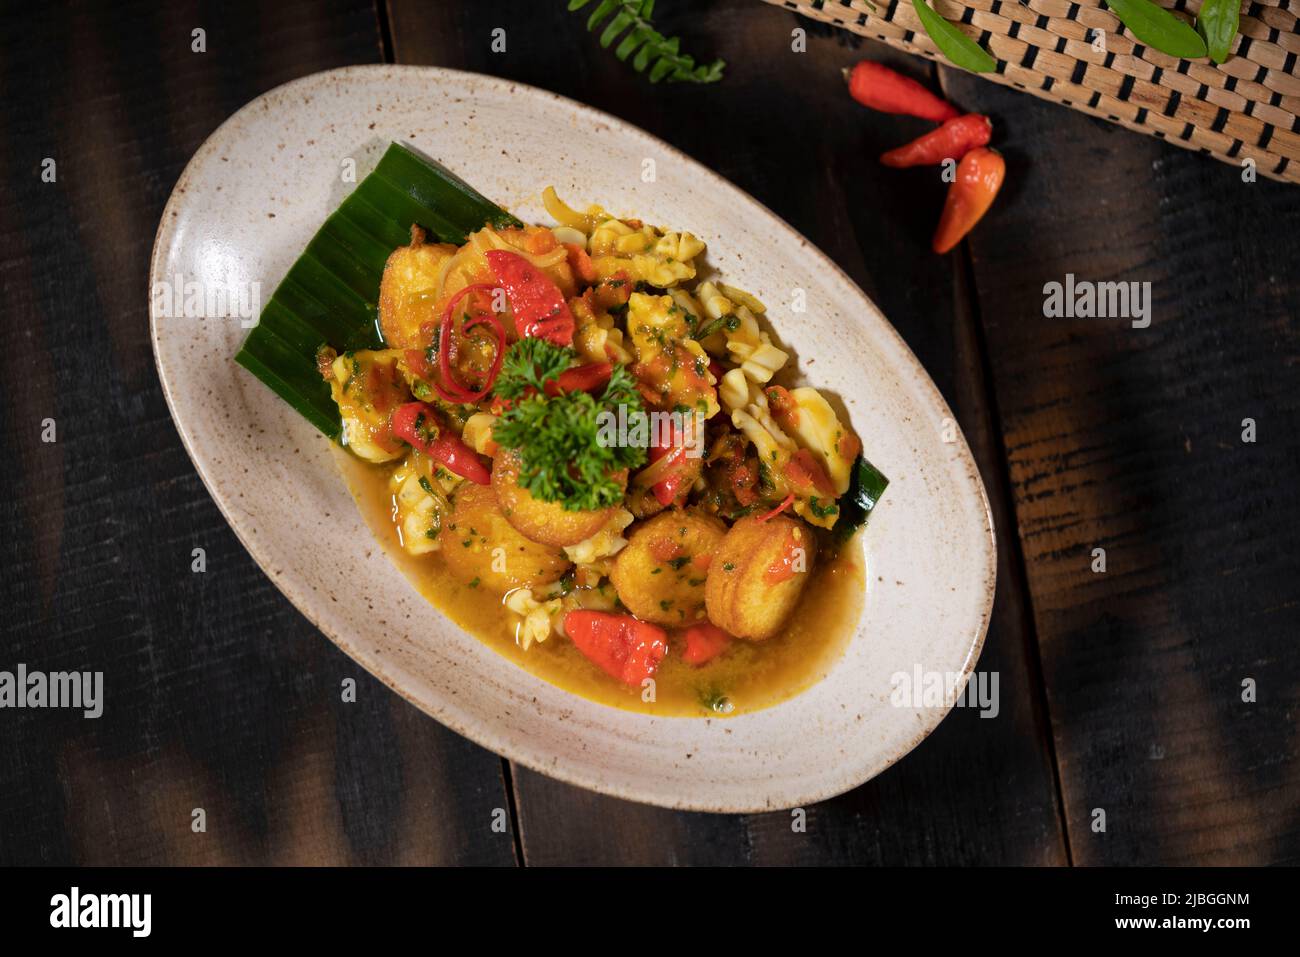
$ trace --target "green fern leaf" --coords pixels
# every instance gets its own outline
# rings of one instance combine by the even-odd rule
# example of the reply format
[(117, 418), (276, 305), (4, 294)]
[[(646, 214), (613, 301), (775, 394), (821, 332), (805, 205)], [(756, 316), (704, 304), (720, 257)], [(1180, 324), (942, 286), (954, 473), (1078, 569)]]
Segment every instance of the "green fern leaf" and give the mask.
[[(697, 64), (692, 56), (681, 52), (679, 38), (666, 38), (654, 28), (652, 21), (654, 0), (601, 0), (587, 18), (586, 29), (593, 33), (603, 24), (598, 40), (602, 47), (607, 49), (621, 36), (620, 40), (614, 51), (616, 58), (625, 63), (630, 56), (633, 69), (642, 74), (650, 67), (648, 78), (652, 84), (666, 79), (670, 82), (712, 83), (722, 79), (725, 61), (717, 59), (708, 64)], [(568, 11), (574, 12), (588, 6), (593, 0), (568, 0)]]

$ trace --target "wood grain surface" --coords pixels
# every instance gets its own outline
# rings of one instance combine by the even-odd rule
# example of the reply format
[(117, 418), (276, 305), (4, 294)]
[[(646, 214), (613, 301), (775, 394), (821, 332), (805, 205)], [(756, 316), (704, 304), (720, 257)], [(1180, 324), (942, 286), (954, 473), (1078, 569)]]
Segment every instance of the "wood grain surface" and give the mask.
[[(369, 3), (163, 4), (138, 3), (43, 9), (39, 16), (5, 13), (0, 97), (7, 104), (0, 148), (0, 240), (4, 319), (0, 355), (3, 394), (0, 544), (4, 557), (5, 666), (103, 671), (111, 706), (94, 722), (53, 711), (0, 711), (0, 861), (7, 863), (514, 863), (514, 834), (492, 831), (494, 808), (510, 809), (501, 761), (413, 710), (341, 653), (292, 608), (239, 545), (200, 482), (171, 423), (151, 357), (147, 317), (148, 259), (163, 206), (187, 159), (219, 124), (248, 100), (295, 76), (383, 57), (375, 10)], [(341, 703), (344, 678), (357, 681), (357, 704)], [(56, 159), (57, 182), (41, 182), (42, 159)], [(41, 443), (41, 422), (55, 419), (58, 442)], [(206, 549), (207, 572), (190, 571), (195, 547)], [(194, 28), (206, 29), (206, 53), (191, 51)], [(191, 828), (194, 808), (206, 811), (206, 833)]]
[[(4, 666), (104, 670), (115, 706), (96, 722), (53, 711), (0, 711), (0, 863), (939, 864), (1243, 863), (1300, 861), (1300, 774), (1295, 709), (1300, 690), (1296, 476), (1300, 188), (1244, 182), (1233, 168), (833, 31), (756, 0), (657, 4), (659, 24), (698, 56), (727, 58), (726, 80), (714, 86), (650, 85), (605, 51), (560, 2), (330, 4), (300, 0), (282, 4), (78, 4), (1, 14), (0, 255), (4, 323), (0, 331), (0, 552), (4, 557)], [(589, 794), (510, 764), (447, 731), (383, 688), (311, 627), (246, 556), (201, 485), (170, 421), (154, 370), (147, 333), (146, 266), (161, 208), (190, 154), (237, 107), (279, 83), (333, 66), (389, 60), (488, 72), (571, 96), (648, 129), (752, 193), (844, 266), (898, 328), (948, 398), (973, 448), (992, 501), (1000, 539), (999, 592), (980, 670), (999, 673), (999, 716), (958, 709), (914, 753), (864, 787), (806, 810), (804, 830), (790, 813), (736, 816), (676, 813)], [(927, 248), (945, 189), (933, 170), (885, 171), (873, 157), (926, 129), (920, 121), (869, 113), (846, 97), (839, 71), (867, 55), (943, 86), (958, 104), (993, 116), (1011, 177), (991, 216), (956, 254), (937, 258)], [(1152, 282), (1152, 324), (1043, 317), (1043, 285), (1066, 277)], [(58, 182), (41, 182), (44, 158), (57, 160)], [(56, 419), (58, 442), (41, 442), (43, 419)], [(206, 549), (207, 572), (191, 572), (193, 548)], [(344, 679), (357, 680), (357, 703), (340, 700)], [(1093, 548), (1106, 548), (1107, 571), (1092, 572)], [(206, 30), (206, 53), (191, 50), (193, 29)], [(492, 52), (493, 29), (506, 30), (506, 52)], [(1241, 441), (1245, 418), (1256, 420), (1256, 442)], [(1249, 677), (1259, 700), (1241, 701)], [(190, 828), (201, 806), (208, 830)]]
[[(1023, 97), (952, 73), (947, 89), (960, 103), (976, 102), (1005, 126), (1023, 200), (1000, 206), (993, 228), (974, 234), (969, 244), (1031, 593), (1073, 854), (1083, 864), (1235, 864), (1300, 862), (1300, 743), (1296, 707), (1300, 697), (1300, 502), (1295, 495), (1300, 461), (1299, 188), (1271, 181), (1243, 182), (1240, 170), (1165, 147), (1065, 110), (1022, 111)], [(1043, 285), (1066, 276), (1151, 283), (1151, 326), (1141, 330), (1122, 320), (1043, 318)], [(1106, 549), (1106, 573), (1091, 570), (1095, 548)], [(1257, 702), (1242, 701), (1247, 678), (1257, 685)], [(1105, 832), (1092, 830), (1096, 808), (1107, 813)], [(1242, 441), (1247, 418), (1255, 421), (1255, 442)]]

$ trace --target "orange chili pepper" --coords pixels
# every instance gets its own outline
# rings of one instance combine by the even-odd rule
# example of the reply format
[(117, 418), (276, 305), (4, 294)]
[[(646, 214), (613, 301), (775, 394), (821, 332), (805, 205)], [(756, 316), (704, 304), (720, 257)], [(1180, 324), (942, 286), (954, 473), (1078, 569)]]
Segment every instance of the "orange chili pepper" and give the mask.
[(910, 115), (938, 122), (944, 122), (960, 115), (956, 108), (915, 81), (882, 64), (869, 61), (861, 61), (846, 75), (850, 94), (860, 104), (882, 112)]
[(966, 154), (957, 167), (955, 181), (950, 185), (945, 204), (932, 244), (935, 253), (946, 253), (960, 242), (989, 209), (1003, 182), (1005, 174), (1005, 163), (1000, 153), (990, 148), (980, 147)]
[(887, 152), (880, 157), (880, 162), (887, 167), (904, 168), (922, 165), (934, 165), (942, 163), (947, 159), (958, 161), (973, 149), (987, 145), (991, 137), (992, 123), (987, 116), (979, 114), (967, 114), (947, 121), (938, 128), (918, 138), (903, 146)]

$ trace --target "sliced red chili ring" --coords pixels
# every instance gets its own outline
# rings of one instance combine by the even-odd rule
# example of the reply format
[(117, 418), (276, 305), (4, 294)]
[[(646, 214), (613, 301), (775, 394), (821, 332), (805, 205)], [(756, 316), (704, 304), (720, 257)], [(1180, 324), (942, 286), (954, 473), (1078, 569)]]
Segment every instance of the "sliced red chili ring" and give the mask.
[(441, 318), (438, 354), (442, 382), (434, 382), (434, 388), (445, 401), (461, 404), (472, 404), (484, 398), (490, 391), (500, 370), (506, 345), (504, 328), (495, 315), (490, 312), (471, 317), (464, 327), (468, 329), (481, 322), (487, 322), (495, 334), (497, 341), (497, 348), (484, 385), (479, 391), (472, 391), (457, 380), (452, 371), (453, 352), (455, 348), (454, 335), (454, 317), (456, 307), (465, 296), (476, 290), (493, 291), (496, 287), (488, 283), (473, 283), (462, 288), (449, 300)]

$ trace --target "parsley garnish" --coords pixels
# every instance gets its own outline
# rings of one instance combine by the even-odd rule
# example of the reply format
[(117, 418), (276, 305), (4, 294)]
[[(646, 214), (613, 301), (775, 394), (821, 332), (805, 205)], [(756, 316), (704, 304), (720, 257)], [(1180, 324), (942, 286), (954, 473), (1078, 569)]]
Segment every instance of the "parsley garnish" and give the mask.
[(629, 371), (615, 363), (609, 382), (600, 398), (580, 390), (553, 397), (544, 394), (544, 382), (558, 376), (577, 359), (575, 351), (535, 337), (516, 342), (505, 355), (495, 394), (514, 402), (494, 426), (493, 438), (501, 447), (516, 451), (520, 459), (518, 484), (542, 501), (559, 502), (568, 510), (594, 510), (621, 504), (624, 496), (624, 485), (613, 478), (616, 473), (642, 465), (646, 459), (646, 448), (616, 444), (602, 445), (599, 439), (602, 411), (616, 414), (622, 405), (628, 418), (643, 412), (643, 404)]
[(577, 354), (573, 349), (555, 345), (541, 338), (523, 338), (511, 346), (503, 359), (501, 370), (494, 388), (494, 393), (503, 399), (512, 400), (525, 395), (530, 388), (539, 392), (543, 390), (545, 381), (556, 378), (576, 360)]

